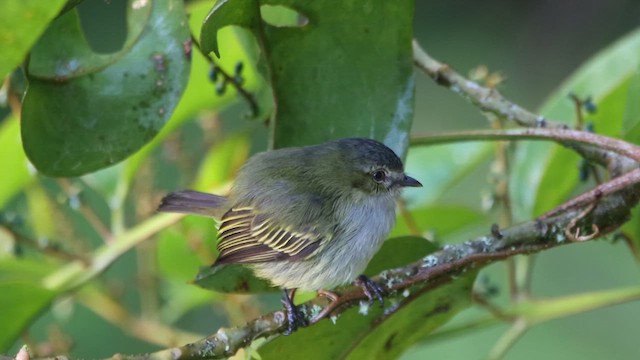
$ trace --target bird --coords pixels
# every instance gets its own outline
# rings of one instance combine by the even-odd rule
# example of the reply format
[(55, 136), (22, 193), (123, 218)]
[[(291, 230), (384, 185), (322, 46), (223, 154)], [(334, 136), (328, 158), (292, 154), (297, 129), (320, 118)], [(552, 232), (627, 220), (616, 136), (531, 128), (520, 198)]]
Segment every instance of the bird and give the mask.
[(374, 296), (382, 303), (382, 290), (380, 286), (362, 274), (368, 263), (379, 249), (395, 223), (396, 201), (404, 187), (422, 187), (419, 181), (405, 174), (403, 162), (389, 147), (376, 140), (364, 138), (346, 138), (308, 146), (283, 148), (254, 154), (240, 169), (228, 196), (223, 196), (188, 190), (181, 190), (170, 193), (162, 199), (158, 211), (184, 213), (213, 217), (219, 220), (217, 248), (219, 255), (212, 266), (224, 266), (228, 264), (244, 264), (252, 269), (256, 275), (283, 289), (282, 301), (287, 313), (288, 327), (284, 334), (288, 334), (308, 324), (293, 302), (296, 290), (315, 291), (334, 301), (339, 297), (331, 289), (352, 282), (362, 287), (371, 302)]

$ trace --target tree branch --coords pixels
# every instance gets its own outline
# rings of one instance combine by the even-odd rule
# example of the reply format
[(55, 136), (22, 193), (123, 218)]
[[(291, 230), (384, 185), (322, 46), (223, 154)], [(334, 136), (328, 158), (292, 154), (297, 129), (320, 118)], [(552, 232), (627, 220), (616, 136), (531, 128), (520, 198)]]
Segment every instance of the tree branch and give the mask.
[[(426, 291), (446, 284), (457, 276), (469, 271), (479, 269), (497, 261), (521, 254), (530, 254), (571, 243), (565, 234), (566, 229), (575, 225), (580, 228), (593, 224), (598, 227), (600, 236), (609, 234), (617, 229), (628, 219), (631, 209), (637, 204), (640, 187), (638, 183), (639, 178), (635, 177), (621, 186), (609, 186), (611, 182), (620, 182), (617, 178), (603, 185), (608, 189), (601, 193), (597, 205), (590, 211), (588, 223), (581, 213), (590, 205), (579, 207), (560, 206), (562, 212), (504, 229), (458, 244), (445, 246), (440, 250), (423, 258), (422, 260), (401, 268), (386, 270), (372, 279), (383, 286), (385, 297), (393, 297), (406, 289), (410, 289), (412, 293)], [(128, 356), (118, 355), (112, 359), (139, 359), (143, 358), (184, 360), (189, 359), (216, 359), (230, 356), (257, 339), (280, 335), (287, 329), (286, 314), (282, 311), (275, 311), (253, 320), (242, 326), (220, 329), (214, 334), (197, 342), (149, 354)], [(319, 297), (300, 305), (300, 308), (312, 325), (330, 316), (337, 315), (367, 299), (361, 288), (353, 286), (344, 289), (336, 302), (328, 304), (325, 298)]]

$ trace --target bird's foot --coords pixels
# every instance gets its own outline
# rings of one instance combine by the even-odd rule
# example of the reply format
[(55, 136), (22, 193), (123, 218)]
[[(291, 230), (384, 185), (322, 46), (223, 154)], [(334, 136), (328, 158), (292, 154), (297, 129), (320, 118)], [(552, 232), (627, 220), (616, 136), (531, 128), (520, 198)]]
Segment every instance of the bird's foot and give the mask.
[(333, 292), (321, 289), (317, 291), (317, 294), (325, 297), (331, 301), (331, 302), (335, 302), (339, 299), (339, 295)]
[(374, 300), (374, 296), (380, 303), (382, 307), (384, 304), (383, 294), (383, 290), (381, 286), (364, 275), (360, 275), (355, 281), (355, 285), (360, 286), (363, 290), (364, 294), (366, 295), (370, 302)]
[(305, 327), (309, 324), (305, 316), (295, 305), (293, 300), (296, 290), (297, 289), (293, 289), (289, 292), (284, 288), (283, 293), (282, 303), (286, 311), (288, 326), (287, 330), (282, 335), (289, 335), (295, 331), (300, 327)]

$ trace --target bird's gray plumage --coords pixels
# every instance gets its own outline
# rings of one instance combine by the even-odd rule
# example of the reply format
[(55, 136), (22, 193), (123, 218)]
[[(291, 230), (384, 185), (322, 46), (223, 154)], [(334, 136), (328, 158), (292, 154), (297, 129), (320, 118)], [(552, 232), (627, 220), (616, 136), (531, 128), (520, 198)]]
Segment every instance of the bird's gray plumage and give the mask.
[[(402, 186), (419, 186), (418, 182), (404, 175), (402, 162), (392, 150), (375, 140), (354, 138), (338, 140), (314, 146), (288, 148), (256, 154), (241, 169), (229, 196), (223, 201), (219, 196), (189, 192), (169, 194), (160, 207), (161, 211), (193, 212), (202, 215), (214, 214), (221, 219), (218, 248), (221, 253), (215, 264), (246, 263), (261, 277), (268, 279), (276, 286), (309, 290), (328, 289), (351, 281), (363, 271), (369, 261), (377, 251), (395, 222), (395, 201)], [(217, 208), (211, 211), (205, 209), (208, 202)]]

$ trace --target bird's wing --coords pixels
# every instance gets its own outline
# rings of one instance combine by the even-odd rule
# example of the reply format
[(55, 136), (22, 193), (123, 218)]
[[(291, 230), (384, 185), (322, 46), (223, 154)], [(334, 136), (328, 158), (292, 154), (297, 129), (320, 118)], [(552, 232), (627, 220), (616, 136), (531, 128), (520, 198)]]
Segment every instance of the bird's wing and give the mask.
[(321, 245), (331, 238), (331, 234), (320, 234), (311, 229), (294, 229), (289, 226), (278, 224), (271, 218), (263, 213), (257, 212), (253, 207), (238, 207), (231, 209), (222, 216), (221, 222), (218, 234), (219, 238), (218, 249), (220, 254), (215, 264), (242, 263), (253, 263), (284, 260), (293, 261), (306, 259), (314, 255)]

